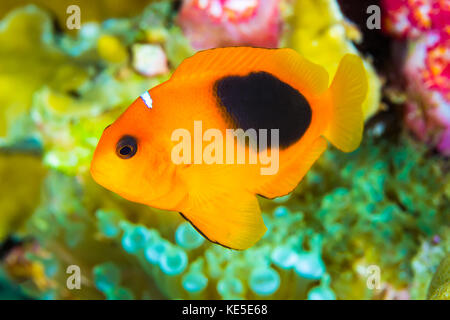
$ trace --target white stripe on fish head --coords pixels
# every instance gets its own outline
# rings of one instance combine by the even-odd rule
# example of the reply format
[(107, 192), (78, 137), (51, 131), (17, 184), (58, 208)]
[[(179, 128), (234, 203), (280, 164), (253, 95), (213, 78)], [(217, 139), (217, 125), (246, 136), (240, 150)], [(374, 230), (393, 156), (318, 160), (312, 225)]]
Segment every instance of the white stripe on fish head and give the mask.
[(151, 109), (152, 107), (152, 102), (153, 102), (151, 97), (148, 91), (147, 91), (141, 95), (140, 96), (140, 97), (148, 108)]

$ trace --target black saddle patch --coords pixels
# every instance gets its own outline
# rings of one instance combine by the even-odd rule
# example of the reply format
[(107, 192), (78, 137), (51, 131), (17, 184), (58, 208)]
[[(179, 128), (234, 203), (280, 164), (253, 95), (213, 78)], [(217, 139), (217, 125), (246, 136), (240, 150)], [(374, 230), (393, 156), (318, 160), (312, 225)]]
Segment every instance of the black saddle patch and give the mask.
[(310, 125), (312, 116), (312, 110), (307, 100), (300, 92), (271, 74), (266, 72), (253, 72), (246, 76), (227, 76), (215, 82), (214, 90), (219, 104), (224, 108), (226, 112), (231, 118), (235, 129), (240, 128), (244, 130), (252, 128), (256, 130), (263, 129), (268, 129), (268, 147), (270, 147), (270, 129), (279, 129), (279, 142), (280, 148), (287, 148), (302, 137)]

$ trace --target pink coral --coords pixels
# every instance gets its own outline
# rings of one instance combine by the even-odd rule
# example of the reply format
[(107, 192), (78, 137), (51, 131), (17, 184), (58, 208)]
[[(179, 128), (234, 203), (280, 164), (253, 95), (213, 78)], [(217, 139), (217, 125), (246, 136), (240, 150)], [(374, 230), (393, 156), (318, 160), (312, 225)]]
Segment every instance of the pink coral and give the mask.
[(179, 24), (195, 49), (204, 49), (217, 47), (240, 45), (246, 45), (264, 47), (277, 47), (281, 31), (280, 0), (184, 0), (179, 17)]
[(384, 12), (384, 30), (396, 36), (408, 40), (411, 49), (403, 70), (407, 83), (408, 99), (406, 103), (406, 111), (405, 120), (406, 124), (420, 140), (436, 147), (438, 151), (450, 157), (450, 24), (450, 0), (382, 0)]
[(436, 146), (437, 150), (446, 155), (450, 156), (450, 35), (445, 32), (429, 32), (416, 43), (407, 61), (405, 68), (405, 75), (408, 80), (408, 90), (410, 98), (407, 103), (406, 122), (408, 126), (416, 135), (420, 139)]
[(427, 31), (440, 30), (450, 33), (450, 0), (383, 0), (382, 3), (385, 14), (384, 25), (385, 29), (391, 33), (401, 37), (416, 38)]

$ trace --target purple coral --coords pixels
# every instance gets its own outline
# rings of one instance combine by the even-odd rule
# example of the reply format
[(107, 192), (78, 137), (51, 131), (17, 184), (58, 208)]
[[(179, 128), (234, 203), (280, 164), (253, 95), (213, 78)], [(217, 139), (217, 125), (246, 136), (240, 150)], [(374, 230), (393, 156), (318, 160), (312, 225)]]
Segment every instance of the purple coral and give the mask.
[(195, 49), (204, 49), (216, 47), (243, 45), (248, 45), (262, 47), (277, 47), (281, 31), (280, 0), (184, 0), (179, 17), (179, 22), (185, 34)]

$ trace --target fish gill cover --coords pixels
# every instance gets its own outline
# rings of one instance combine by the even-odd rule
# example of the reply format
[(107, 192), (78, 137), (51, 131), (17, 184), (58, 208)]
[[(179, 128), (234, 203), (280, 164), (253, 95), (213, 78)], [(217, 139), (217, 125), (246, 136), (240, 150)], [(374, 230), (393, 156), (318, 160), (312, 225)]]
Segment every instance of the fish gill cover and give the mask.
[[(448, 126), (445, 116), (449, 111), (446, 82), (435, 81), (430, 88), (426, 75), (448, 75), (437, 64), (448, 55), (448, 29), (429, 30), (421, 27), (425, 37), (396, 40), (387, 35), (391, 28), (373, 32), (347, 18), (357, 14), (366, 17), (365, 2), (353, 1), (353, 8), (333, 0), (293, 0), (245, 1), (245, 8), (232, 5), (237, 1), (127, 1), (124, 7), (111, 7), (104, 1), (77, 1), (85, 17), (80, 30), (67, 30), (66, 25), (66, 1), (8, 1), (0, 3), (0, 176), (1, 180), (0, 205), (0, 298), (79, 299), (423, 299), (449, 299), (448, 258), (450, 250), (450, 181), (447, 144), (441, 134)], [(324, 154), (293, 193), (273, 201), (260, 199), (263, 215), (268, 231), (256, 245), (246, 251), (234, 251), (210, 243), (176, 213), (165, 212), (129, 202), (95, 184), (88, 173), (93, 151), (103, 130), (141, 93), (169, 78), (172, 71), (185, 59), (200, 49), (226, 45), (288, 46), (322, 66), (333, 76), (343, 55), (351, 52), (364, 57), (369, 79), (369, 93), (364, 104), (366, 129), (361, 148), (350, 154), (343, 154), (334, 149)], [(82, 274), (80, 290), (70, 289), (67, 283), (69, 266), (77, 266)], [(384, 8), (394, 22), (402, 1), (385, 1)], [(379, 286), (368, 286), (368, 271), (378, 269), (381, 275)], [(367, 37), (384, 48), (383, 55), (371, 52)], [(409, 63), (403, 67), (395, 61), (408, 49)], [(433, 120), (421, 125), (422, 114), (431, 114)], [(445, 97), (427, 95), (434, 90)], [(415, 73), (415, 67), (432, 73)], [(418, 105), (426, 109), (424, 113), (417, 114)]]

